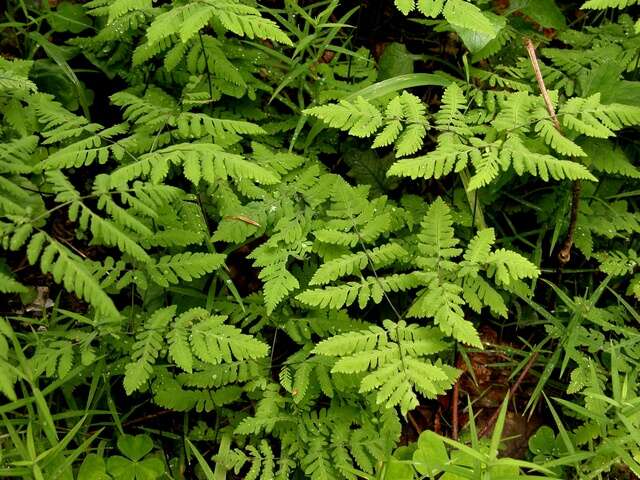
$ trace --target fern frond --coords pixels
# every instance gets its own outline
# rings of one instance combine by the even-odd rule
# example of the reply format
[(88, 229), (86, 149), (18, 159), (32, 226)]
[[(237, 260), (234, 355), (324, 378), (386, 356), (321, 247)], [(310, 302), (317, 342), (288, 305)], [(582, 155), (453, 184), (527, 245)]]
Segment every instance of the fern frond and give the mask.
[(357, 233), (337, 231), (338, 230), (324, 229), (319, 229), (313, 233), (318, 241), (334, 245), (354, 247), (358, 243), (359, 239)]
[[(107, 6), (108, 18), (107, 23), (112, 23), (123, 16), (134, 11), (150, 11), (152, 8), (152, 0), (115, 0)], [(100, 11), (94, 10), (87, 13), (95, 15)]]
[(353, 254), (344, 255), (338, 258), (325, 263), (318, 269), (310, 280), (309, 285), (324, 285), (341, 277), (347, 275), (351, 275), (355, 272), (362, 270), (372, 261), (374, 268), (378, 268), (386, 266), (408, 254), (399, 244), (391, 243), (373, 249), (368, 252), (360, 252)]
[(486, 186), (494, 180), (498, 176), (500, 167), (500, 160), (498, 155), (498, 151), (493, 145), (483, 147), (480, 155), (476, 155), (473, 159), (475, 174), (470, 178), (467, 189), (470, 191)]
[(630, 249), (627, 253), (624, 253), (619, 251), (605, 252), (594, 254), (594, 256), (600, 263), (600, 270), (609, 275), (618, 276), (626, 275), (636, 270), (640, 265), (640, 258), (635, 250)]
[(418, 298), (411, 307), (406, 315), (410, 318), (433, 318), (438, 327), (446, 334), (461, 342), (482, 349), (482, 343), (477, 332), (470, 321), (466, 320), (462, 307), (465, 303), (462, 297), (463, 290), (459, 285), (448, 282), (441, 282), (436, 279), (425, 289), (418, 293)]
[(588, 0), (583, 4), (581, 8), (586, 9), (599, 9), (616, 8), (620, 9), (637, 4), (639, 0)]
[(149, 254), (131, 237), (117, 225), (113, 222), (102, 218), (96, 214), (85, 209), (84, 212), (90, 216), (90, 229), (95, 239), (102, 242), (107, 245), (117, 247), (122, 251), (129, 254), (140, 262), (147, 263), (151, 261)]
[(466, 264), (482, 264), (486, 263), (491, 252), (491, 249), (496, 239), (494, 228), (486, 228), (477, 232), (475, 236), (471, 239), (463, 256)]
[(90, 123), (85, 117), (71, 113), (59, 103), (53, 100), (53, 96), (46, 94), (39, 93), (29, 97), (29, 103), (33, 108), (39, 121), (42, 125), (41, 135), (46, 139), (44, 143), (52, 143), (81, 135), (87, 132), (92, 133), (103, 128), (99, 125)]
[(137, 161), (116, 170), (110, 175), (111, 183), (115, 185), (121, 185), (136, 178), (149, 176), (153, 182), (159, 182), (168, 174), (169, 162), (183, 166), (185, 177), (196, 185), (202, 178), (213, 185), (220, 179), (225, 180), (229, 177), (240, 180), (246, 178), (262, 184), (276, 184), (280, 178), (275, 173), (245, 159), (239, 155), (226, 152), (218, 145), (207, 143), (179, 143), (142, 155)]
[(545, 181), (549, 181), (550, 177), (556, 180), (570, 179), (571, 180), (582, 180), (597, 181), (597, 178), (593, 176), (585, 166), (577, 162), (566, 160), (561, 160), (549, 155), (532, 152), (525, 146), (520, 138), (515, 136), (509, 136), (502, 146), (500, 153), (500, 162), (504, 168), (511, 165), (516, 173), (520, 175), (527, 173), (541, 178)]
[(441, 13), (444, 6), (444, 0), (416, 0), (417, 8), (419, 12), (428, 17), (436, 17)]
[(183, 43), (187, 42), (212, 20), (216, 19), (226, 29), (240, 36), (245, 36), (250, 39), (257, 38), (268, 40), (273, 40), (286, 45), (292, 45), (290, 40), (273, 21), (261, 17), (257, 9), (233, 0), (224, 0), (214, 2), (210, 0), (199, 0), (186, 5), (175, 7), (157, 17), (147, 30), (147, 44), (156, 44), (171, 35), (177, 34)]
[(449, 23), (459, 28), (463, 28), (479, 34), (483, 34), (489, 37), (490, 39), (496, 37), (497, 31), (492, 23), (482, 12), (478, 7), (469, 2), (462, 0), (448, 0), (443, 10), (443, 16)]
[(428, 122), (425, 115), (426, 107), (419, 98), (404, 91), (401, 95), (396, 97), (389, 102), (386, 109), (384, 121), (386, 125), (382, 131), (377, 135), (373, 144), (373, 148), (390, 145), (391, 143), (396, 142), (396, 154), (398, 157), (412, 154), (419, 150), (422, 146), (424, 137), (429, 126)]
[(20, 174), (29, 173), (32, 169), (28, 162), (30, 157), (38, 146), (38, 140), (36, 136), (31, 135), (6, 142), (0, 143), (0, 173)]
[(123, 109), (123, 118), (135, 124), (143, 125), (153, 130), (157, 130), (163, 127), (176, 112), (177, 106), (174, 99), (159, 88), (152, 87), (148, 89), (143, 97), (139, 97), (129, 92), (125, 91), (117, 92), (110, 97), (111, 102), (115, 105)]
[(527, 92), (518, 92), (508, 95), (506, 100), (501, 106), (500, 112), (491, 123), (498, 131), (511, 131), (514, 129), (527, 130), (531, 120), (531, 110), (536, 102), (535, 98), (530, 96)]
[(126, 393), (130, 395), (148, 381), (152, 373), (154, 364), (164, 343), (163, 339), (166, 328), (173, 318), (176, 311), (177, 306), (172, 306), (156, 310), (146, 321), (140, 332), (137, 336), (136, 341), (132, 347), (131, 362), (126, 365), (125, 370), (124, 385)]
[(422, 254), (430, 261), (427, 262), (439, 268), (449, 268), (449, 260), (461, 254), (462, 250), (457, 248), (458, 242), (454, 235), (453, 222), (449, 208), (441, 198), (437, 198), (431, 205), (421, 226), (421, 231), (418, 237), (420, 242), (418, 246)]
[(361, 97), (359, 97), (353, 102), (342, 100), (337, 104), (318, 106), (305, 109), (302, 113), (321, 119), (331, 127), (347, 131), (350, 135), (358, 137), (368, 137), (375, 133), (382, 124), (382, 116), (380, 112), (377, 108)]
[(581, 142), (581, 146), (588, 156), (583, 161), (593, 169), (599, 172), (603, 172), (613, 175), (619, 175), (630, 178), (636, 179), (640, 178), (640, 170), (632, 164), (624, 150), (618, 147), (611, 142), (607, 141), (592, 139), (586, 139), (586, 141)]
[(201, 360), (214, 365), (225, 362), (229, 363), (235, 360), (253, 360), (267, 356), (269, 349), (267, 345), (252, 336), (244, 334), (237, 328), (224, 323), (225, 316), (209, 316), (206, 311), (202, 311), (204, 319), (194, 324), (191, 330), (190, 342), (193, 354)]
[(481, 313), (482, 307), (487, 306), (496, 315), (506, 318), (508, 314), (508, 310), (504, 300), (500, 293), (493, 288), (489, 283), (479, 276), (467, 276), (464, 281), (462, 295), (467, 304), (477, 313)]
[(495, 275), (496, 280), (499, 284), (508, 285), (514, 280), (518, 280), (526, 278), (537, 278), (540, 273), (539, 269), (535, 265), (525, 258), (515, 252), (503, 249), (498, 249), (490, 254), (486, 262), (489, 267), (488, 275), (491, 276)]
[(160, 286), (167, 287), (171, 284), (175, 284), (182, 280), (189, 281), (215, 271), (223, 265), (225, 257), (224, 255), (215, 253), (187, 252), (179, 254), (162, 256), (156, 263), (145, 266), (150, 277)]
[(402, 106), (400, 96), (397, 96), (388, 103), (385, 112), (385, 120), (386, 124), (384, 128), (376, 137), (372, 146), (374, 148), (384, 147), (389, 145), (396, 141), (403, 129), (403, 121), (405, 117), (405, 113)]
[(214, 390), (193, 390), (185, 388), (178, 380), (165, 372), (157, 373), (152, 386), (153, 392), (153, 399), (155, 403), (162, 407), (176, 411), (187, 411), (194, 410), (198, 412), (209, 412), (228, 404), (237, 401), (241, 396), (242, 390), (239, 386), (231, 385)]
[[(232, 61), (228, 59), (224, 51), (224, 45), (217, 39), (209, 35), (203, 35), (196, 41), (189, 42), (190, 47), (186, 55), (185, 62), (187, 70), (193, 74), (205, 74), (210, 75), (215, 84), (216, 79), (231, 83), (236, 86), (246, 87), (246, 83), (240, 70)], [(173, 61), (171, 55), (180, 53), (182, 44), (177, 44), (167, 55), (164, 63)]]
[(466, 122), (463, 112), (467, 109), (468, 105), (463, 91), (457, 84), (453, 83), (446, 88), (441, 100), (442, 105), (439, 111), (434, 115), (436, 128), (441, 131), (449, 131), (457, 134), (461, 136), (471, 136), (472, 133)]
[(387, 173), (388, 176), (405, 176), (413, 179), (420, 178), (440, 178), (453, 172), (460, 172), (466, 167), (470, 159), (470, 155), (477, 150), (473, 147), (460, 143), (455, 135), (451, 133), (446, 133), (439, 136), (438, 141), (438, 145), (435, 150), (425, 155), (412, 158), (399, 160), (390, 167)]
[(249, 122), (237, 120), (213, 118), (205, 114), (195, 113), (181, 113), (177, 117), (169, 119), (169, 125), (176, 126), (181, 136), (186, 137), (201, 137), (205, 132), (213, 136), (217, 136), (230, 133), (241, 134), (260, 135), (266, 133), (260, 126)]
[(108, 161), (111, 149), (109, 144), (103, 145), (104, 139), (108, 140), (113, 136), (119, 133), (124, 133), (126, 129), (125, 125), (121, 125), (104, 130), (98, 134), (77, 141), (51, 154), (44, 160), (38, 164), (38, 168), (45, 170), (78, 167), (91, 165), (96, 159), (99, 164), (104, 164)]
[(10, 276), (0, 272), (0, 293), (24, 293), (28, 291), (28, 288)]
[(600, 94), (598, 93), (586, 98), (574, 97), (565, 103), (558, 112), (561, 117), (563, 125), (575, 131), (591, 137), (602, 138), (608, 138), (621, 128), (640, 124), (640, 107), (615, 103), (604, 105), (600, 104)]
[[(34, 265), (40, 257), (40, 268), (43, 273), (51, 273), (54, 281), (63, 284), (66, 290), (74, 293), (91, 304), (99, 312), (108, 318), (115, 319), (120, 318), (120, 314), (110, 298), (101, 287), (99, 281), (92, 275), (90, 270), (86, 267), (81, 259), (55, 240), (43, 232), (39, 232), (31, 238), (27, 250), (29, 262)], [(45, 242), (49, 245), (44, 246)]]
[(28, 72), (31, 67), (32, 62), (21, 60), (8, 61), (3, 58), (0, 61), (0, 90), (12, 95), (25, 95), (37, 91), (37, 87), (32, 81), (28, 79)]
[(384, 328), (372, 327), (367, 331), (346, 333), (322, 341), (313, 349), (314, 354), (339, 357), (331, 372), (351, 375), (369, 371), (360, 381), (360, 394), (376, 390), (376, 402), (389, 408), (399, 405), (403, 415), (418, 404), (415, 390), (429, 398), (433, 398), (450, 386), (457, 375), (455, 369), (426, 361), (422, 357), (434, 354), (446, 348), (446, 343), (442, 342), (439, 332), (435, 329), (408, 325), (403, 321), (395, 323), (385, 319)]
[(296, 299), (305, 304), (314, 307), (336, 309), (352, 305), (357, 299), (360, 308), (364, 308), (370, 300), (377, 304), (382, 301), (385, 292), (391, 292), (406, 291), (426, 284), (426, 277), (418, 272), (407, 274), (396, 274), (377, 277), (367, 277), (360, 282), (350, 282), (337, 286), (331, 286), (320, 289), (307, 290), (297, 295)]
[(543, 140), (555, 150), (559, 153), (564, 155), (576, 157), (582, 157), (586, 156), (582, 148), (567, 138), (558, 131), (550, 120), (545, 119), (537, 122), (535, 126), (535, 131), (539, 133)]

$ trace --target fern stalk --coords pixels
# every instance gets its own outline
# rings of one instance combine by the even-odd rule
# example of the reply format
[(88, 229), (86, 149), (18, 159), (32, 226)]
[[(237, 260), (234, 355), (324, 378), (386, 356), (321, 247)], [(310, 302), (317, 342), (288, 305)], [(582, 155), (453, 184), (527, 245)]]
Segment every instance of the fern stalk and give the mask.
[[(576, 226), (578, 221), (578, 213), (580, 200), (581, 184), (580, 180), (573, 180), (572, 185), (572, 189), (571, 210), (568, 231), (565, 239), (557, 257), (561, 267), (567, 264), (570, 260)], [(538, 85), (546, 107), (554, 126), (559, 133), (564, 134), (556, 114), (542, 75), (539, 64), (535, 48), (530, 38), (526, 38), (525, 45)]]
[(470, 176), (468, 168), (464, 168), (459, 174), (462, 181), (471, 212), (472, 212), (472, 216), (478, 230), (483, 230), (487, 227), (482, 207), (479, 201), (477, 189), (469, 190), (468, 186), (470, 180)]

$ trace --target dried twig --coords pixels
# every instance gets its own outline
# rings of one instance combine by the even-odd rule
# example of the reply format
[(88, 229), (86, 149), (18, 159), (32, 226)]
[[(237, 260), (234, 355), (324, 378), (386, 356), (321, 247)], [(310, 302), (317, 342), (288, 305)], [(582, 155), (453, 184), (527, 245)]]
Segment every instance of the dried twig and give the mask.
[[(518, 389), (531, 368), (537, 359), (540, 351), (535, 351), (531, 356), (529, 360), (523, 369), (520, 375), (516, 381), (510, 389), (508, 393), (509, 398), (513, 398), (514, 395)], [(500, 411), (497, 407), (493, 414), (479, 433), (479, 438), (483, 437), (489, 433), (495, 424), (498, 418)]]
[[(572, 189), (571, 210), (568, 230), (567, 235), (558, 254), (558, 259), (561, 267), (570, 262), (571, 253), (578, 216), (581, 188), (580, 180), (574, 180), (572, 184)], [(552, 102), (545, 84), (540, 68), (535, 48), (531, 39), (527, 38), (525, 44), (532, 67), (542, 96), (546, 107), (555, 128), (561, 133), (563, 133)]]
[(530, 38), (526, 38), (525, 44), (529, 57), (540, 91), (545, 103), (548, 112), (556, 129), (561, 132), (561, 127), (559, 122), (552, 102), (547, 89), (542, 75), (534, 46)]

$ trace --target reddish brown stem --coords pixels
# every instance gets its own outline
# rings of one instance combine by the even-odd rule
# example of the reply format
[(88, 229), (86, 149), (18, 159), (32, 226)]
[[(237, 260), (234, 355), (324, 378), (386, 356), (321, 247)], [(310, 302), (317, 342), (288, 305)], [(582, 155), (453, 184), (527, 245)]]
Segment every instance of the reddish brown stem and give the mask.
[(170, 409), (166, 409), (159, 411), (142, 417), (127, 421), (127, 422), (123, 423), (123, 426), (128, 426), (143, 422), (152, 419), (168, 414), (175, 413), (175, 411)]
[[(508, 393), (509, 398), (513, 398), (513, 397), (531, 368), (537, 359), (539, 354), (537, 351), (533, 353), (516, 381), (510, 389)], [(496, 408), (493, 414), (479, 433), (479, 438), (483, 437), (489, 433), (495, 424), (498, 418), (500, 412), (500, 408)]]
[(574, 236), (578, 219), (578, 213), (581, 190), (581, 183), (577, 180), (572, 183), (572, 198), (570, 220), (567, 235), (562, 247), (558, 254), (558, 259), (562, 267), (569, 262), (571, 257), (571, 251), (574, 239)]
[(454, 385), (453, 389), (452, 398), (452, 436), (454, 440), (458, 440), (459, 418), (458, 414), (459, 392), (459, 378)]
[(422, 434), (422, 430), (414, 418), (411, 412), (408, 412), (407, 416), (411, 424), (418, 435)]
[[(579, 180), (574, 180), (572, 184), (572, 190), (571, 211), (567, 235), (558, 254), (558, 259), (561, 268), (570, 261), (575, 231), (577, 223), (581, 189), (581, 185)], [(535, 48), (531, 39), (527, 38), (525, 44), (532, 67), (542, 96), (547, 110), (555, 128), (561, 133), (563, 133), (541, 72)]]

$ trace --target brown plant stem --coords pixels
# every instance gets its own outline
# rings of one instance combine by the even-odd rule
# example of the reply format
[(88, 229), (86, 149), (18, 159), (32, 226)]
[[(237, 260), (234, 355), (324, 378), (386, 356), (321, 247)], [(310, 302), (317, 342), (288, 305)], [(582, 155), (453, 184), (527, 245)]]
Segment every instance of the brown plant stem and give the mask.
[[(558, 253), (558, 259), (561, 268), (567, 264), (570, 260), (578, 216), (581, 188), (581, 184), (579, 180), (573, 180), (572, 187), (571, 212), (567, 234), (561, 248)], [(563, 133), (552, 102), (545, 84), (540, 68), (535, 48), (530, 38), (526, 38), (525, 43), (526, 49), (542, 96), (547, 110), (554, 126), (561, 134)]]
[(459, 419), (458, 411), (459, 395), (459, 378), (454, 385), (453, 389), (452, 398), (452, 437), (455, 441), (458, 439)]
[(411, 412), (407, 412), (407, 417), (411, 424), (414, 429), (418, 435), (419, 436), (422, 432), (422, 430), (416, 421)]
[[(513, 397), (531, 368), (537, 359), (540, 352), (536, 351), (531, 356), (529, 360), (523, 369), (516, 381), (510, 389), (508, 393), (508, 397), (513, 399)], [(490, 418), (482, 429), (478, 435), (480, 439), (489, 433), (495, 424), (498, 418), (500, 412), (500, 408), (496, 408), (494, 412)]]

